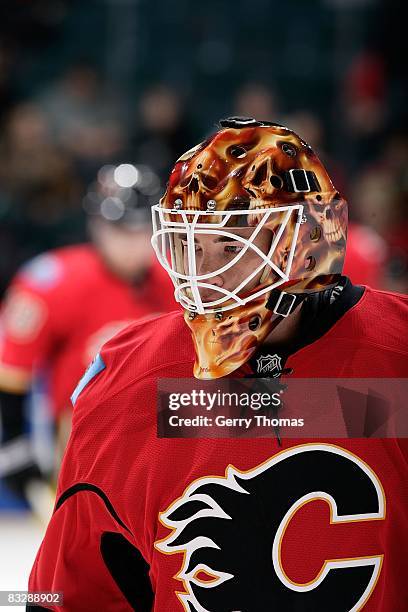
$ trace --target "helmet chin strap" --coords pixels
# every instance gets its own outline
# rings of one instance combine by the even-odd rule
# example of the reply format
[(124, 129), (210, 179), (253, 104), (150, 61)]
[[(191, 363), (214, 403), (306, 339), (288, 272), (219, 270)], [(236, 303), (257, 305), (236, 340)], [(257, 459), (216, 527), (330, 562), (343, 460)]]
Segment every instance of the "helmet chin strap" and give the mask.
[(304, 300), (307, 297), (306, 294), (291, 294), (276, 289), (272, 290), (265, 307), (270, 310), (275, 314), (285, 317), (289, 316)]
[(342, 277), (334, 288), (330, 288), (312, 293), (291, 294), (277, 289), (272, 290), (265, 307), (270, 310), (275, 314), (285, 317), (289, 316), (304, 300), (308, 299), (308, 302), (312, 301), (320, 305), (328, 305), (333, 303), (339, 296), (343, 290), (346, 283), (346, 277)]

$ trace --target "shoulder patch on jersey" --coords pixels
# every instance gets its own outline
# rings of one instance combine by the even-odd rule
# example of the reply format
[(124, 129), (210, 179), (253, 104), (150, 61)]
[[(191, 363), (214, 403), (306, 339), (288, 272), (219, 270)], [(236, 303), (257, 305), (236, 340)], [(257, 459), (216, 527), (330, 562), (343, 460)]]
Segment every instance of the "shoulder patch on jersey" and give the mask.
[(32, 342), (37, 336), (44, 324), (48, 315), (46, 303), (41, 298), (26, 291), (18, 289), (11, 289), (7, 295), (3, 312), (3, 321), (4, 333), (10, 336), (15, 342), (26, 343)]
[(83, 375), (73, 393), (70, 399), (73, 406), (74, 406), (79, 396), (92, 379), (107, 367), (103, 360), (100, 354), (98, 353)]
[(42, 254), (32, 259), (23, 266), (21, 270), (21, 278), (26, 282), (35, 288), (42, 289), (50, 289), (56, 285), (62, 277), (63, 273), (62, 265), (57, 256), (52, 254)]

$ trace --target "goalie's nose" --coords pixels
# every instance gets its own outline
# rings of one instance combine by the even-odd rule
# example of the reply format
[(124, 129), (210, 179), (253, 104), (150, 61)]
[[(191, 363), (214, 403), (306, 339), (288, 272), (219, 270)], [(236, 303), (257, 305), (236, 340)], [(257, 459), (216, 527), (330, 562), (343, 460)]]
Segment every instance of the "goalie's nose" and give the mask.
[[(207, 302), (219, 299), (224, 297), (224, 293), (215, 289), (204, 287), (200, 287), (200, 294), (202, 301)], [(210, 278), (203, 282), (210, 284), (216, 288), (223, 288), (224, 284), (223, 276), (218, 275)], [(202, 274), (206, 274), (203, 271)]]

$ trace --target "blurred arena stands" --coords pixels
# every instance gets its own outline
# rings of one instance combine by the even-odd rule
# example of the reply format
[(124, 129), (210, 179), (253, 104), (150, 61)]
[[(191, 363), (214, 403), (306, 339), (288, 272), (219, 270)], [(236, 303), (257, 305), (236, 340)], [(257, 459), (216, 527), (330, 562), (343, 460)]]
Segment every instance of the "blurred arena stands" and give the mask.
[[(0, 302), (16, 270), (25, 260), (50, 249), (85, 241), (86, 225), (83, 203), (89, 185), (103, 164), (120, 164), (129, 160), (151, 166), (164, 183), (174, 160), (213, 129), (220, 117), (237, 114), (283, 123), (298, 131), (316, 150), (350, 205), (351, 225), (346, 270), (355, 282), (400, 292), (408, 292), (408, 141), (406, 123), (404, 46), (405, 21), (396, 19), (402, 5), (396, 0), (318, 0), (313, 3), (297, 1), (237, 0), (233, 3), (210, 0), (197, 4), (182, 0), (2, 0), (0, 12)], [(0, 516), (18, 505), (0, 485)], [(37, 527), (26, 538), (29, 569), (39, 539)], [(20, 514), (0, 521), (0, 538), (11, 533)], [(21, 576), (13, 582), (8, 573), (0, 588), (23, 588)], [(0, 574), (9, 566), (0, 556)], [(27, 524), (21, 519), (21, 538)]]

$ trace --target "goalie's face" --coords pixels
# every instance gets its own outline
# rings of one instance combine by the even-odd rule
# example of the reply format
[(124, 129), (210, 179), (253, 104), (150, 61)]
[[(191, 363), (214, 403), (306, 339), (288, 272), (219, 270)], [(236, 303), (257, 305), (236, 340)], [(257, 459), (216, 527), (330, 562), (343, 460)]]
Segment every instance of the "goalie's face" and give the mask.
[[(225, 296), (224, 291), (233, 292), (249, 276), (251, 272), (259, 268), (264, 269), (263, 260), (257, 250), (267, 256), (271, 244), (272, 234), (269, 230), (264, 229), (257, 235), (252, 244), (257, 248), (246, 248), (245, 241), (249, 241), (254, 228), (242, 228), (233, 230), (236, 237), (212, 234), (199, 234), (195, 236), (193, 246), (196, 272), (198, 277), (206, 277), (205, 284), (210, 285), (198, 288), (202, 303), (206, 304), (216, 301)], [(188, 273), (189, 267), (189, 242), (186, 234), (182, 234), (174, 240), (180, 240), (183, 253), (183, 264), (184, 274)], [(244, 287), (236, 293), (240, 297), (258, 286), (262, 275), (262, 270), (246, 283)], [(192, 299), (193, 293), (190, 287), (187, 293)]]
[(287, 281), (296, 243), (302, 205), (286, 206), (272, 209), (219, 211), (215, 212), (197, 211), (168, 211), (159, 206), (154, 207), (153, 223), (154, 221), (153, 244), (160, 261), (173, 279), (176, 298), (186, 309), (201, 314), (229, 310), (237, 306), (241, 306)]

